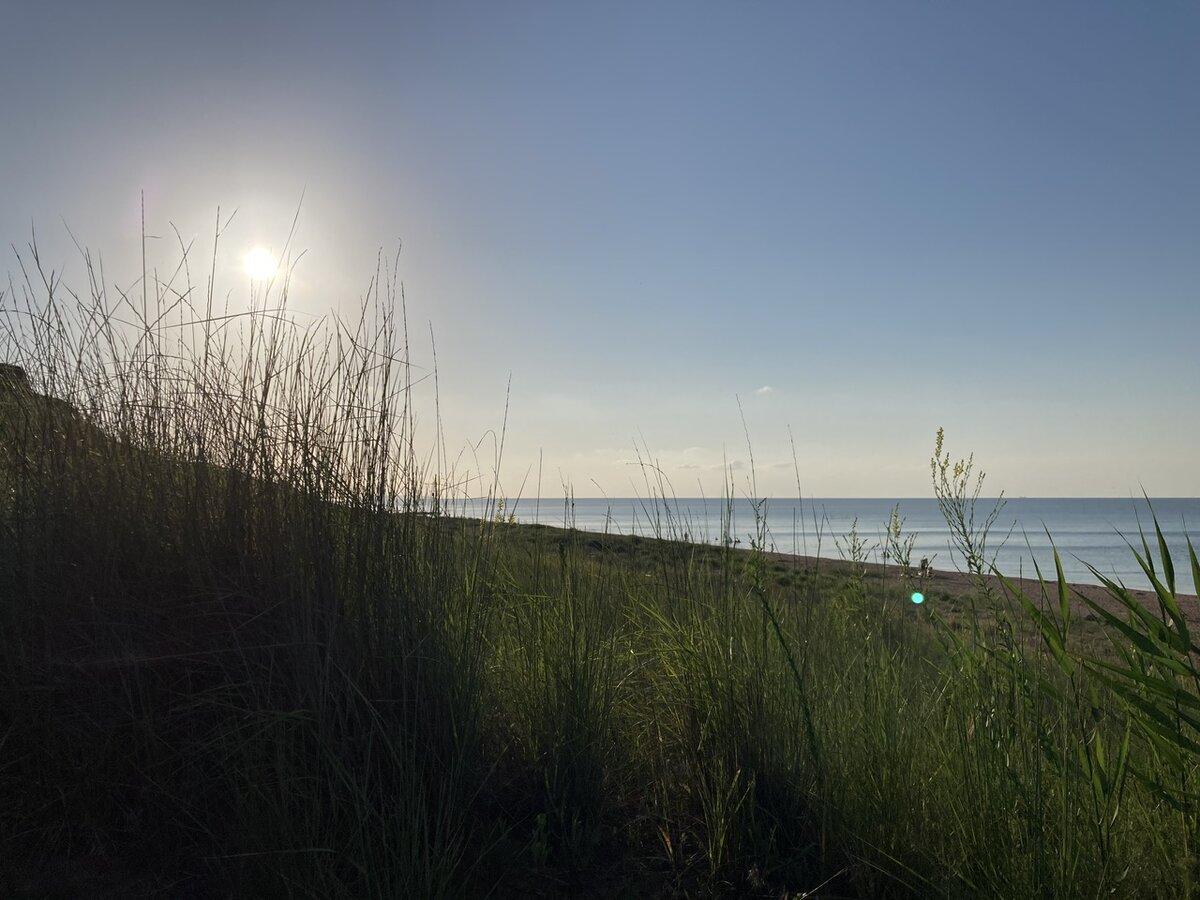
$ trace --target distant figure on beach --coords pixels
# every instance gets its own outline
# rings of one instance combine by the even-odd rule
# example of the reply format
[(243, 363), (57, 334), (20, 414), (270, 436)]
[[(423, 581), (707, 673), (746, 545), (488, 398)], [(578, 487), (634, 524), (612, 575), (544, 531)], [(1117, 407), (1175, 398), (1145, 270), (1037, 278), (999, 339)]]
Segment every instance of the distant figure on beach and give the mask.
[(922, 557), (919, 564), (919, 577), (925, 577), (930, 576), (932, 572), (931, 566), (928, 557)]

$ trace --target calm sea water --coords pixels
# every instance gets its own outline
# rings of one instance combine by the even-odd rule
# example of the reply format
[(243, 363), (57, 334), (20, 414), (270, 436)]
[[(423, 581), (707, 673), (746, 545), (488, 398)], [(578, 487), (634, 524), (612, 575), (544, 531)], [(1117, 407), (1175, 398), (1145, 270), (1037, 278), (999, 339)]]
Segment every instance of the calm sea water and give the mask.
[[(1098, 583), (1087, 564), (1135, 589), (1150, 587), (1125, 540), (1140, 548), (1139, 518), (1157, 558), (1151, 510), (1144, 499), (1012, 498), (1007, 500), (990, 533), (988, 554), (1004, 574), (1033, 576), (1035, 560), (1047, 577), (1054, 577), (1051, 539), (1061, 555), (1065, 575), (1071, 582)], [(884, 537), (893, 507), (898, 503), (904, 533), (916, 536), (912, 560), (929, 557), (935, 569), (955, 570), (962, 560), (950, 547), (950, 533), (934, 499), (807, 499), (801, 500), (770, 500), (764, 504), (768, 550), (834, 558), (849, 554), (848, 536), (856, 521), (859, 539), (865, 541), (868, 559), (881, 563)], [(735, 500), (730, 508), (723, 500), (691, 498), (660, 502), (628, 499), (523, 500), (508, 510), (520, 521), (574, 527), (589, 531), (681, 538), (706, 543), (721, 543), (726, 533), (748, 547), (755, 534), (755, 508), (748, 500)], [(1200, 550), (1200, 498), (1163, 498), (1150, 501), (1174, 560), (1179, 591), (1196, 594), (1188, 560), (1186, 534)], [(479, 516), (484, 507), (477, 501), (464, 501), (458, 513)], [(983, 520), (996, 501), (979, 499), (976, 519)]]

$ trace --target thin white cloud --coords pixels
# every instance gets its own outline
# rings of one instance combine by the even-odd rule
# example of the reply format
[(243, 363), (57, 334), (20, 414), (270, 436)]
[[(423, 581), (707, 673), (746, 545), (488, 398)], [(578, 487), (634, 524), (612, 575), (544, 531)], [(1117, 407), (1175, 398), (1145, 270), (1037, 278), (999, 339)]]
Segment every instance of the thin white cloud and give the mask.
[(764, 385), (754, 391), (757, 394), (767, 394), (773, 392), (773, 388), (769, 385)]

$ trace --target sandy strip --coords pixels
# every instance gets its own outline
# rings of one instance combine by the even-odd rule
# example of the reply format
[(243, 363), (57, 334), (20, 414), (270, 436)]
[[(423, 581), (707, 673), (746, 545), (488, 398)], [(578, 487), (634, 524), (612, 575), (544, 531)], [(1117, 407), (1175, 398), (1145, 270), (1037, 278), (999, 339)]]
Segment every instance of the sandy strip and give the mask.
[[(956, 598), (966, 598), (978, 589), (974, 577), (959, 572), (934, 569), (931, 574), (922, 579), (914, 577), (913, 583), (927, 594), (940, 590)], [(1104, 586), (1090, 584), (1070, 583), (1072, 610), (1083, 616), (1091, 611), (1082, 598), (1087, 598), (1124, 619), (1125, 610), (1122, 604), (1110, 595)], [(808, 570), (817, 570), (844, 574), (850, 571), (851, 564), (843, 560), (774, 553), (768, 555), (769, 559)], [(1189, 624), (1200, 628), (1200, 600), (1194, 595), (1176, 593), (1177, 598)], [(1036, 578), (1008, 578), (1009, 582), (1019, 588), (1030, 600), (1039, 605), (1042, 595), (1042, 587)], [(870, 579), (900, 580), (900, 567), (865, 563), (861, 565)], [(1156, 614), (1160, 606), (1154, 591), (1128, 589), (1131, 595)], [(1057, 582), (1047, 579), (1046, 586), (1050, 602), (1057, 606)], [(1002, 585), (997, 577), (989, 576), (989, 581), (998, 596), (1004, 596)]]

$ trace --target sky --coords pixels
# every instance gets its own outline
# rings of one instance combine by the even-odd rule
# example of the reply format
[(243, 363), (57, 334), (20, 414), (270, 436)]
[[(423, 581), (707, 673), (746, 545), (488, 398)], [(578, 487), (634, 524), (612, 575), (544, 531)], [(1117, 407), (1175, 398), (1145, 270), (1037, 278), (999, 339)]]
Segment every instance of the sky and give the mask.
[[(399, 260), (415, 365), (437, 369), (442, 431), (458, 470), (495, 478), (494, 436), (504, 431), (498, 490), (511, 496), (643, 496), (654, 465), (677, 496), (719, 496), (727, 484), (744, 496), (930, 497), (929, 460), (939, 426), (953, 456), (973, 453), (990, 489), (1014, 496), (1200, 496), (1200, 22), (1196, 3), (884, 2), (71, 3), (10, 1), (0, 39), (0, 231), (9, 273), (34, 229), (43, 258), (81, 291), (86, 273), (70, 235), (103, 257), (108, 281), (127, 288), (139, 279), (142, 201), (152, 268), (179, 256), (173, 229), (210, 255), (216, 214), (237, 213), (221, 238), (216, 270), (233, 306), (250, 300), (241, 257), (258, 245), (282, 252), (298, 210), (289, 304), (298, 317), (355, 313), (382, 258)], [(422, 435), (435, 436), (428, 380), (419, 385)]]

